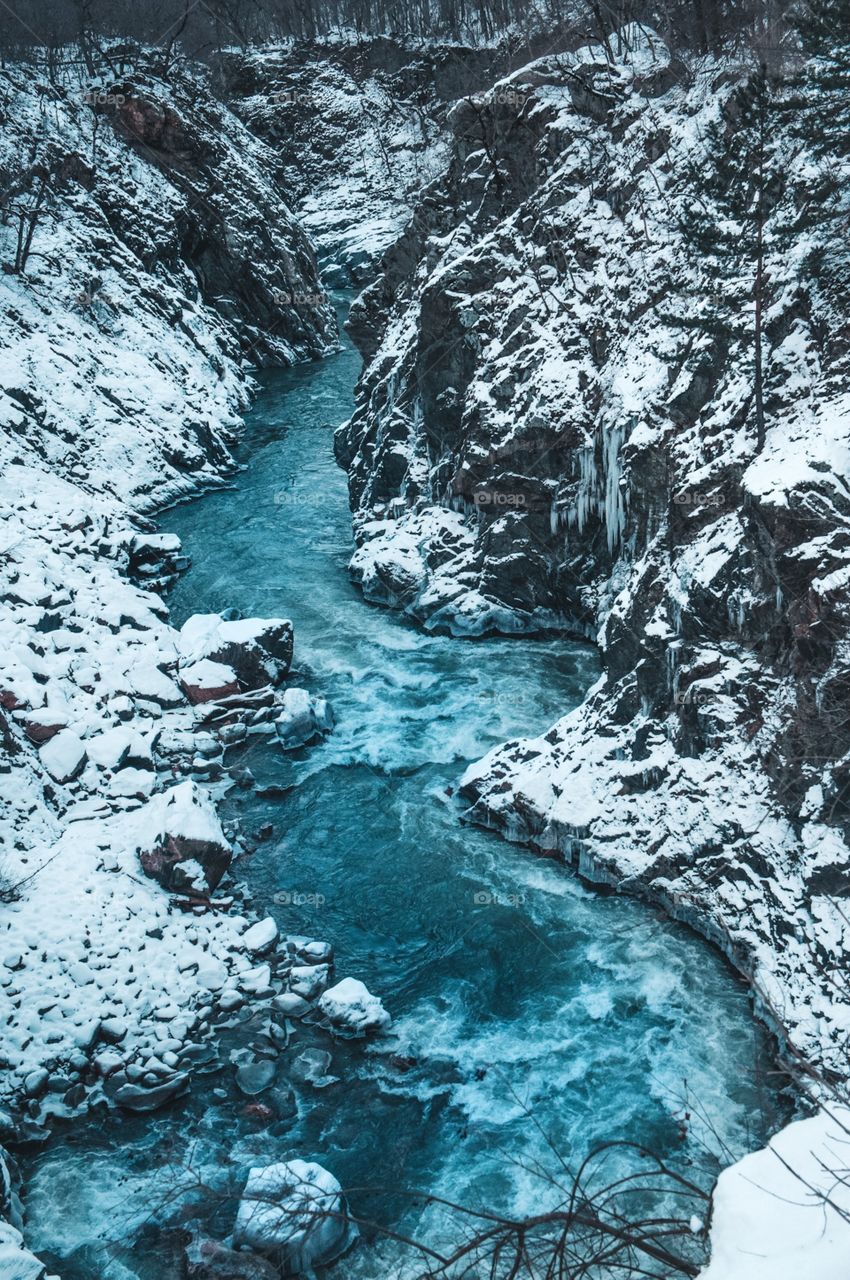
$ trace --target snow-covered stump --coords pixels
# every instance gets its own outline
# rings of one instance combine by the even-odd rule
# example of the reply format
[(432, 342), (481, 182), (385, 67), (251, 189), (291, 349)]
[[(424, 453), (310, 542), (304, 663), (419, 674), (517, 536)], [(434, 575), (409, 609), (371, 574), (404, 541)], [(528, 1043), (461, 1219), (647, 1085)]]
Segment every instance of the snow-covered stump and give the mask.
[(340, 1184), (328, 1171), (316, 1163), (296, 1160), (251, 1169), (239, 1204), (233, 1236), (235, 1246), (246, 1246), (273, 1258), (287, 1276), (302, 1276), (319, 1266), (328, 1265), (349, 1249), (359, 1235), (356, 1225), (351, 1221)]

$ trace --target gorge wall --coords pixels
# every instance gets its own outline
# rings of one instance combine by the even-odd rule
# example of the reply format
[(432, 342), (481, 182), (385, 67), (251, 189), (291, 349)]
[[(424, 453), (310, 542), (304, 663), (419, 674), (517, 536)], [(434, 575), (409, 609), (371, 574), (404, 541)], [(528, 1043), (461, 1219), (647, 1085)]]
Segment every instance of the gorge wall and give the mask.
[[(800, 79), (760, 88), (745, 67), (709, 59), (674, 62), (658, 38), (633, 28), (612, 46), (541, 58), (453, 108), (450, 165), (425, 192), (409, 225), (352, 311), (350, 330), (367, 360), (354, 415), (337, 437), (338, 460), (348, 469), (358, 548), (351, 566), (367, 597), (459, 635), (553, 627), (599, 639), (606, 673), (581, 708), (536, 740), (508, 743), (469, 771), (463, 782), (470, 818), (576, 862), (586, 877), (650, 895), (720, 944), (752, 981), (765, 1017), (802, 1060), (846, 1078), (848, 928), (842, 902), (849, 886), (846, 837), (847, 715), (848, 438), (843, 196), (817, 226), (805, 216), (812, 198), (829, 205), (829, 166), (847, 164), (815, 143), (830, 107), (813, 123)], [(755, 102), (771, 128), (771, 149), (758, 152), (764, 204), (762, 289), (766, 440), (760, 449), (754, 371), (753, 155), (745, 153)], [(740, 211), (731, 204), (736, 180), (743, 194)]]

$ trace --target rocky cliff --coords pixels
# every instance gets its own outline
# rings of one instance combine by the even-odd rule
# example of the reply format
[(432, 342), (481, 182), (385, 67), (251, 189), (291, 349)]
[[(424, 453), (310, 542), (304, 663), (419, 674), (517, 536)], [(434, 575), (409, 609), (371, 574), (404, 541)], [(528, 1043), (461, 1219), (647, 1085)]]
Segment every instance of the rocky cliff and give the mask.
[[(575, 862), (587, 877), (651, 896), (720, 944), (752, 982), (764, 1015), (803, 1060), (846, 1076), (850, 1011), (844, 987), (850, 937), (842, 901), (850, 886), (845, 822), (848, 756), (847, 611), (850, 434), (844, 365), (846, 341), (841, 195), (819, 224), (805, 217), (813, 189), (823, 203), (838, 159), (819, 150), (806, 130), (798, 82), (763, 91), (746, 68), (708, 59), (679, 64), (654, 36), (630, 30), (614, 46), (541, 59), (453, 107), (451, 158), (352, 312), (351, 331), (368, 361), (351, 421), (337, 436), (338, 459), (348, 470), (358, 548), (351, 566), (367, 597), (459, 635), (553, 627), (599, 639), (606, 672), (582, 706), (537, 740), (508, 743), (469, 771), (462, 783), (470, 818)], [(761, 113), (761, 150), (738, 156), (743, 199), (736, 231), (732, 171), (756, 102)], [(762, 180), (761, 277), (747, 247), (753, 227), (754, 173)], [(765, 386), (753, 385), (757, 322)], [(702, 248), (697, 235), (710, 222), (715, 248)], [(761, 448), (759, 402), (767, 431)]]

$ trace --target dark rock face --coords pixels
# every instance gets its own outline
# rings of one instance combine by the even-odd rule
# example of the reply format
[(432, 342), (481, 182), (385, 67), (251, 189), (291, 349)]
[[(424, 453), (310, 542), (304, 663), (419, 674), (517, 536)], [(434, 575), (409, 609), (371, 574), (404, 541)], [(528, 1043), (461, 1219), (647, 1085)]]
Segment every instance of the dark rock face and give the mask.
[(752, 395), (752, 339), (745, 325), (732, 333), (696, 322), (705, 279), (680, 227), (711, 159), (693, 156), (694, 141), (734, 89), (679, 77), (656, 48), (653, 65), (627, 54), (609, 68), (594, 53), (541, 61), (451, 111), (452, 149), (446, 176), (426, 190), (404, 235), (382, 260), (380, 275), (351, 309), (350, 331), (367, 360), (352, 419), (336, 437), (337, 459), (348, 470), (358, 548), (351, 569), (370, 597), (458, 633), (557, 626), (601, 641), (607, 678), (586, 705), (537, 742), (510, 744), (470, 773), (464, 789), (476, 818), (571, 858), (591, 877), (645, 891), (719, 942), (756, 981), (771, 1021), (819, 1061), (842, 1056), (837, 1024), (818, 1042), (806, 1012), (831, 947), (849, 960), (837, 902), (846, 887), (850, 705), (845, 655), (848, 643), (848, 413), (840, 377), (843, 302), (786, 255), (770, 262), (778, 292), (764, 356), (773, 387), (765, 448), (757, 454)]
[(316, 242), (326, 277), (335, 285), (362, 285), (372, 278), (381, 253), (397, 237), (414, 210), (417, 192), (443, 167), (445, 122), (450, 103), (462, 94), (490, 83), (505, 71), (511, 57), (505, 49), (429, 44), (426, 54), (419, 43), (388, 37), (363, 38), (354, 43), (318, 41), (249, 56), (226, 55), (220, 64), (229, 103), (278, 156), (281, 176), (298, 216)]
[(227, 847), (213, 842), (172, 835), (168, 836), (153, 848), (140, 854), (140, 860), (145, 873), (167, 888), (182, 888), (178, 875), (180, 864), (190, 860), (198, 863), (203, 870), (207, 884), (211, 890), (215, 888), (230, 865), (232, 854)]
[[(335, 336), (335, 316), (319, 281), (314, 253), (303, 231), (289, 212), (286, 194), (274, 177), (277, 167), (270, 153), (244, 131), (240, 139), (238, 124), (194, 74), (190, 79), (173, 72), (165, 96), (162, 85), (143, 75), (112, 87), (95, 109), (106, 117), (120, 138), (144, 160), (156, 166), (178, 195), (182, 210), (165, 242), (144, 246), (158, 261), (185, 264), (195, 277), (202, 297), (233, 324), (245, 355), (255, 364), (287, 364), (306, 355), (319, 356), (327, 351)], [(108, 210), (113, 227), (123, 230), (121, 209), (114, 205)], [(131, 239), (144, 233), (133, 224), (127, 228)]]

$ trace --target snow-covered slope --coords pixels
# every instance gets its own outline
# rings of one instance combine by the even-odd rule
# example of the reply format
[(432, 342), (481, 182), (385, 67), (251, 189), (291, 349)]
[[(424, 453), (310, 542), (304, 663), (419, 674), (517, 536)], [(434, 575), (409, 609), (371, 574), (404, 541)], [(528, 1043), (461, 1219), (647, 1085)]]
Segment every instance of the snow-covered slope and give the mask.
[(291, 191), (297, 215), (315, 241), (326, 278), (338, 286), (370, 281), (381, 254), (396, 240), (415, 207), (420, 192), (444, 167), (447, 160), (446, 119), (450, 104), (463, 93), (492, 83), (507, 58), (503, 50), (378, 37), (338, 37), (225, 59), (224, 68), (229, 101), (244, 120), (279, 156), (287, 189)]
[[(272, 726), (293, 643), (285, 620), (204, 621), (205, 651), (189, 653), (154, 588), (182, 567), (176, 539), (152, 535), (140, 512), (220, 479), (231, 463), (227, 445), (246, 400), (248, 361), (290, 362), (322, 354), (337, 340), (333, 310), (319, 284), (312, 249), (287, 210), (270, 152), (213, 98), (202, 75), (177, 68), (166, 83), (144, 68), (98, 88), (42, 82), (34, 68), (9, 67), (2, 74), (3, 116), (0, 175), (8, 217), (0, 228), (2, 351), (0, 358), (0, 572), (4, 581), (0, 609), (0, 828), (2, 832), (0, 986), (4, 1101), (26, 1105), (26, 1126), (53, 1112), (73, 1113), (104, 1092), (138, 1106), (133, 1090), (168, 1096), (186, 1083), (183, 1049), (209, 1025), (209, 1018), (276, 980), (242, 942), (246, 918), (205, 905), (236, 851), (200, 782), (217, 775), (224, 742)], [(37, 208), (31, 255), (23, 272), (14, 272), (18, 220)], [(220, 671), (230, 703), (219, 715), (203, 676)], [(234, 888), (219, 890), (225, 908)]]

